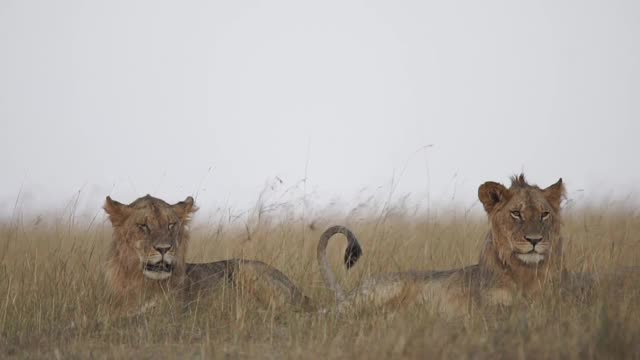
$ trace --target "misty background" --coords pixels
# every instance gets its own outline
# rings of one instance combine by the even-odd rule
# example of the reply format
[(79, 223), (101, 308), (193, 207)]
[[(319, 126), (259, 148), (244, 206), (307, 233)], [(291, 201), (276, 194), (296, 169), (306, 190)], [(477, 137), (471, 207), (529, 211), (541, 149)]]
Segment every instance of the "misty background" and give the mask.
[(593, 201), (637, 203), (640, 186), (640, 66), (640, 1), (315, 1), (16, 1), (0, 0), (0, 217), (65, 209), (72, 203), (81, 211), (98, 214), (106, 195), (127, 203), (147, 193), (174, 202), (195, 194), (202, 210), (228, 207), (249, 209), (266, 190), (273, 201), (302, 198), (315, 205), (338, 203), (349, 208), (370, 196), (393, 200), (406, 196), (417, 204), (479, 208), (475, 195), (479, 184), (490, 179), (508, 184), (508, 176), (524, 170), (531, 181), (545, 187), (563, 177), (571, 199), (583, 204)]

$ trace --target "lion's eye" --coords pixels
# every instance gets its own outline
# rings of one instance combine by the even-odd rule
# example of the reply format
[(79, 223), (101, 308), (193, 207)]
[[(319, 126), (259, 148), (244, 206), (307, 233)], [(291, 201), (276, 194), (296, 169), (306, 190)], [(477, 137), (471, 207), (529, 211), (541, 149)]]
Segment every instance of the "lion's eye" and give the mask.
[(146, 233), (148, 233), (150, 230), (147, 224), (137, 224), (138, 228), (142, 231)]
[(520, 211), (519, 211), (513, 210), (515, 211), (511, 211), (510, 214), (514, 219), (518, 219), (518, 220), (522, 219), (522, 217)]
[(174, 222), (175, 223), (170, 223), (168, 224), (168, 228), (169, 230), (173, 230), (175, 227), (176, 223)]
[(541, 215), (541, 219), (543, 220), (546, 220), (548, 217), (549, 219), (550, 213), (545, 211), (545, 213), (544, 211)]

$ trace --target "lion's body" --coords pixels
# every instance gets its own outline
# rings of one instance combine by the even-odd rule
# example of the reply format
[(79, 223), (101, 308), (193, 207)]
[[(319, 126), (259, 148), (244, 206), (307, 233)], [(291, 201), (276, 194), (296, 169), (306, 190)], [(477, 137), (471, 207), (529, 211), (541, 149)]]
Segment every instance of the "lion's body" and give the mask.
[(106, 265), (105, 273), (107, 284), (119, 303), (127, 311), (136, 311), (139, 307), (154, 301), (159, 296), (173, 295), (187, 302), (195, 301), (198, 297), (215, 291), (225, 286), (243, 286), (260, 301), (268, 303), (275, 302), (277, 306), (286, 304), (308, 310), (312, 307), (310, 300), (280, 271), (262, 262), (242, 259), (232, 259), (208, 263), (192, 264), (185, 261), (189, 238), (188, 224), (191, 215), (195, 210), (192, 198), (171, 206), (162, 200), (147, 195), (138, 199), (129, 205), (120, 204), (108, 198), (105, 207), (114, 228), (112, 245)]
[(456, 313), (470, 305), (468, 300), (474, 296), (473, 279), (478, 278), (479, 270), (477, 266), (471, 266), (466, 268), (446, 271), (414, 271), (382, 274), (374, 276), (364, 281), (357, 289), (353, 291), (338, 305), (340, 312), (368, 306), (379, 307), (390, 305), (402, 305), (416, 302), (430, 306), (436, 311), (448, 313)]
[(351, 231), (342, 227), (333, 227), (324, 232), (318, 246), (318, 258), (323, 277), (328, 286), (334, 290), (339, 310), (343, 311), (365, 305), (378, 306), (411, 302), (424, 303), (437, 311), (452, 315), (465, 313), (475, 306), (511, 305), (517, 297), (529, 298), (537, 295), (550, 285), (559, 281), (563, 274), (562, 261), (562, 239), (560, 235), (560, 202), (565, 190), (560, 182), (544, 190), (526, 183), (523, 177), (514, 178), (510, 190), (497, 183), (486, 183), (480, 187), (479, 194), (490, 220), (491, 228), (481, 251), (479, 263), (459, 269), (440, 271), (421, 271), (381, 274), (368, 279), (346, 296), (335, 279), (326, 259), (326, 248), (328, 241), (334, 234), (341, 233), (347, 236), (349, 243), (357, 241)]
[(289, 304), (307, 311), (312, 310), (313, 306), (309, 298), (303, 294), (287, 276), (275, 268), (260, 261), (240, 259), (230, 259), (209, 263), (187, 264), (184, 282), (184, 287), (188, 299), (193, 299), (217, 291), (224, 286), (236, 287), (243, 286), (258, 300), (265, 305), (273, 302), (280, 307)]
[(379, 274), (365, 280), (358, 288), (351, 292), (339, 306), (342, 311), (355, 307), (392, 305), (416, 302), (427, 306), (437, 312), (454, 315), (469, 312), (472, 307), (501, 305), (508, 306), (512, 304), (517, 296), (529, 297), (537, 295), (553, 280), (552, 276), (561, 274), (542, 271), (536, 274), (515, 274), (481, 260), (481, 264), (472, 265), (457, 269), (438, 271), (414, 271)]

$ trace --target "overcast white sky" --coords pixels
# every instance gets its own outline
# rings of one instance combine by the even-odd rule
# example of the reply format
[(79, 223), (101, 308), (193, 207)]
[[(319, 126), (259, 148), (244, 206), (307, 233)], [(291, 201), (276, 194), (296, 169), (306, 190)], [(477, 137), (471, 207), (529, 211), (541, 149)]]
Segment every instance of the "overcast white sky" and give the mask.
[(436, 202), (453, 198), (467, 206), (474, 202), (478, 185), (487, 180), (507, 181), (509, 175), (524, 169), (532, 181), (544, 186), (563, 176), (571, 192), (586, 198), (601, 196), (622, 198), (640, 191), (640, 1), (268, 1), (0, 1), (0, 213), (9, 214), (21, 190), (26, 210), (60, 206), (80, 190), (86, 207), (99, 209), (106, 194), (126, 203), (147, 192), (174, 202), (195, 193), (202, 208), (225, 206), (248, 207), (266, 184), (279, 177), (285, 189), (308, 177), (303, 191), (323, 200), (355, 198), (360, 190), (375, 192), (396, 178), (396, 194), (429, 194)]

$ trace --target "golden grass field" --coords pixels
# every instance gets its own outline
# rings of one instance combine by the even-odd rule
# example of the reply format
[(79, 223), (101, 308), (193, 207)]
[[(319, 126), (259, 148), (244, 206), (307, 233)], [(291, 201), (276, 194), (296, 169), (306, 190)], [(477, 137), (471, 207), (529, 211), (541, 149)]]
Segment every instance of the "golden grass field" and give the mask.
[[(125, 318), (114, 315), (101, 272), (111, 238), (111, 226), (102, 213), (92, 222), (82, 223), (71, 220), (29, 221), (15, 217), (0, 226), (0, 358), (132, 358), (141, 359), (174, 358), (356, 358), (482, 358), (539, 359), (640, 358), (640, 293), (635, 285), (614, 294), (604, 291), (588, 304), (553, 298), (508, 310), (499, 317), (475, 313), (464, 319), (448, 320), (417, 305), (400, 308), (371, 309), (343, 316), (280, 311), (258, 304), (241, 290), (232, 290), (183, 311), (179, 310), (170, 296), (157, 308), (137, 317)], [(361, 277), (378, 272), (414, 269), (445, 269), (475, 263), (488, 225), (484, 216), (477, 211), (450, 210), (445, 213), (411, 211), (402, 206), (372, 206), (365, 211), (356, 209), (341, 216), (324, 214), (320, 211), (308, 211), (305, 219), (298, 215), (255, 211), (248, 221), (235, 221), (229, 216), (210, 217), (205, 221), (196, 214), (188, 257), (189, 262), (213, 261), (233, 257), (242, 257), (262, 260), (282, 270), (309, 296), (322, 306), (332, 306), (332, 295), (323, 285), (315, 259), (315, 247), (320, 234), (328, 225), (341, 224), (351, 227), (361, 240), (365, 253), (359, 264), (348, 274), (339, 267), (345, 240), (336, 238), (329, 248), (334, 267), (348, 290), (356, 285)], [(568, 268), (575, 271), (604, 271), (619, 266), (640, 265), (640, 214), (626, 205), (566, 210), (564, 230)]]

